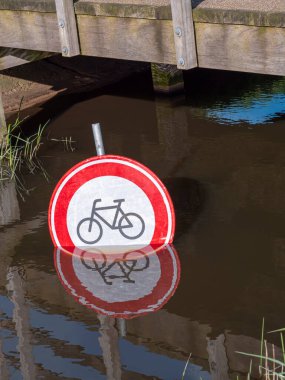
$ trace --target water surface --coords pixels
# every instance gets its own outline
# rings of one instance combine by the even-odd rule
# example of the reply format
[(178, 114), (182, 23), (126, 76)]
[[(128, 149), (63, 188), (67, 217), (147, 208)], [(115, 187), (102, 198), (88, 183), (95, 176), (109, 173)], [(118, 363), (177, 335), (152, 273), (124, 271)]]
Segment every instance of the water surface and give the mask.
[[(235, 351), (260, 352), (261, 321), (264, 316), (267, 331), (284, 327), (285, 265), (285, 144), (285, 83), (283, 78), (200, 70), (187, 74), (187, 95), (168, 99), (153, 96), (149, 72), (143, 73), (114, 86), (92, 93), (55, 99), (43, 105), (38, 114), (29, 121), (31, 128), (51, 118), (48, 140), (42, 150), (44, 166), (50, 177), (49, 183), (40, 175), (26, 175), (27, 187), (35, 189), (23, 201), (12, 184), (2, 186), (0, 194), (0, 327), (0, 379), (132, 379), (181, 380), (186, 361), (191, 353), (185, 379), (233, 379), (245, 377), (249, 367), (250, 358), (239, 355)], [(116, 318), (101, 314), (82, 302), (64, 284), (60, 278), (47, 225), (47, 209), (54, 186), (68, 168), (95, 153), (90, 124), (98, 120), (103, 127), (106, 152), (132, 157), (148, 166), (162, 178), (173, 198), (177, 219), (177, 227), (174, 245), (181, 270), (180, 281), (159, 310), (153, 306), (153, 310), (131, 319), (119, 314)], [(77, 142), (75, 152), (65, 151), (64, 144), (51, 140), (68, 136)], [(154, 258), (151, 268), (158, 268), (150, 278), (162, 275), (162, 264)], [(271, 333), (266, 339), (279, 345), (278, 337)], [(112, 284), (115, 294), (122, 280), (118, 279)], [(252, 376), (258, 378), (257, 364)]]

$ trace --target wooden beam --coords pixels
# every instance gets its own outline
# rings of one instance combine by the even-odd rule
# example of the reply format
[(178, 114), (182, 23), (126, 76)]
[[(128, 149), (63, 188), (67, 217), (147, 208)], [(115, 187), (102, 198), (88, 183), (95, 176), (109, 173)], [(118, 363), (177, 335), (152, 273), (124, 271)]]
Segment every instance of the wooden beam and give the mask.
[(197, 67), (197, 62), (196, 45), (194, 29), (192, 10), (192, 0), (171, 0), (171, 5), (173, 25), (174, 37), (176, 52), (177, 64), (177, 68), (185, 70)]
[(21, 49), (0, 48), (0, 71), (8, 68), (17, 66), (28, 63), (34, 61), (46, 58), (53, 55), (53, 53), (50, 53), (38, 51), (25, 50)]
[(176, 59), (172, 28), (172, 21), (153, 20), (111, 17), (98, 17), (82, 15), (77, 15), (78, 26), (82, 55), (114, 58), (138, 61), (172, 64), (176, 65)]
[(3, 47), (24, 49), (49, 52), (61, 52), (61, 45), (58, 30), (58, 25), (56, 13), (25, 12), (23, 11), (12, 11), (4, 10), (0, 12), (0, 46)]
[[(195, 22), (195, 32), (199, 67), (260, 73), (278, 75), (285, 75), (285, 28), (258, 27), (243, 25), (204, 23)], [(82, 55), (123, 59), (177, 65), (177, 60), (173, 32), (173, 24), (171, 20), (158, 20), (82, 15), (77, 15), (78, 29)], [(0, 46), (47, 52), (61, 52), (61, 42), (59, 37), (57, 15), (53, 13), (0, 10)], [(191, 40), (188, 47), (191, 48)], [(10, 58), (6, 58), (6, 64)]]
[[(176, 65), (176, 60), (174, 43), (171, 20), (153, 20), (110, 17), (98, 17), (94, 16), (78, 15), (77, 20), (82, 55), (115, 58), (129, 60), (172, 64)], [(0, 11), (0, 46), (5, 47), (24, 49), (49, 52), (61, 52), (61, 43), (59, 38), (57, 17), (55, 13), (48, 13), (17, 11), (6, 11)]]
[(199, 67), (257, 73), (273, 75), (285, 75), (285, 28), (256, 27), (243, 25), (228, 25), (200, 23), (196, 23), (195, 26), (199, 64)]
[(75, 15), (74, 6), (73, 0), (55, 0), (56, 8), (57, 12), (57, 16), (61, 46), (62, 55), (68, 57), (79, 55), (80, 51), (78, 35)]

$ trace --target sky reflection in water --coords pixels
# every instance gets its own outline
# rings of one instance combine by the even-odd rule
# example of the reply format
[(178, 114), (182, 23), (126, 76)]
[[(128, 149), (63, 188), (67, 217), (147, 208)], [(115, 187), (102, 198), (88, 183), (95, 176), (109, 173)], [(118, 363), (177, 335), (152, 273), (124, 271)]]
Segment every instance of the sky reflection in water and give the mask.
[(247, 123), (253, 125), (260, 124), (273, 123), (277, 117), (284, 117), (285, 113), (285, 92), (283, 89), (285, 81), (283, 79), (277, 82), (277, 89), (274, 90), (277, 92), (272, 94), (272, 88), (263, 88), (261, 92), (259, 87), (255, 91), (245, 92), (239, 97), (231, 98), (228, 102), (222, 101), (217, 102), (212, 106), (206, 109), (206, 113), (207, 117), (215, 119), (215, 121), (221, 124), (230, 124)]
[(242, 100), (237, 100), (228, 106), (226, 108), (224, 104), (218, 104), (213, 108), (207, 110), (207, 116), (216, 119), (220, 124), (228, 123), (235, 124), (243, 122), (246, 122), (250, 124), (273, 123), (274, 118), (285, 113), (285, 95), (275, 95), (271, 97), (264, 96), (252, 102), (251, 106), (245, 106)]

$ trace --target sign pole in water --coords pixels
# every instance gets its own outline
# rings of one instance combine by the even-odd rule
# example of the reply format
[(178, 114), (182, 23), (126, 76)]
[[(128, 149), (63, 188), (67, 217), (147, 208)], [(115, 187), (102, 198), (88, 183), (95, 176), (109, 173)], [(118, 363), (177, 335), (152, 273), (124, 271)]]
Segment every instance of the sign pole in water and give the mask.
[(92, 124), (92, 128), (95, 144), (96, 148), (97, 156), (105, 155), (105, 151), (102, 136), (100, 123), (94, 123), (96, 124)]

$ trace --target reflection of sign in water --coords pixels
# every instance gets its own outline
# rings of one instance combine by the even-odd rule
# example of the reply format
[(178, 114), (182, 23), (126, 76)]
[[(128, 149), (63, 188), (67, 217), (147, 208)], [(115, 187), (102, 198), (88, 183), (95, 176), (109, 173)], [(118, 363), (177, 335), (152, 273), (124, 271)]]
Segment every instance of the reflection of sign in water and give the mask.
[(59, 249), (55, 249), (55, 264), (59, 278), (66, 289), (76, 300), (99, 313), (115, 317), (130, 318), (158, 310), (169, 300), (176, 290), (180, 277), (180, 263), (176, 252), (173, 246), (169, 245), (156, 250), (150, 246), (124, 253), (106, 255), (106, 253), (86, 251), (75, 248), (71, 254)]
[(152, 244), (158, 245), (172, 243), (175, 224), (174, 212), (172, 202), (168, 193), (164, 186), (155, 174), (141, 164), (127, 158), (116, 156), (99, 156), (84, 161), (73, 167), (59, 182), (52, 196), (49, 212), (49, 226), (54, 245), (58, 247), (78, 247), (95, 246), (106, 247), (123, 246), (133, 244), (143, 247)]
[[(149, 263), (150, 261), (148, 256), (143, 250), (139, 251), (125, 253), (121, 258), (114, 259), (109, 263), (106, 254), (96, 255), (92, 254), (92, 258), (88, 252), (83, 252), (81, 256), (81, 263), (88, 269), (92, 271), (98, 272), (102, 278), (105, 284), (109, 285), (113, 285), (115, 280), (123, 279), (123, 282), (130, 283), (135, 283), (135, 280), (131, 279), (131, 274), (134, 272), (139, 272), (143, 271), (149, 267)], [(115, 268), (120, 273), (113, 273)]]

